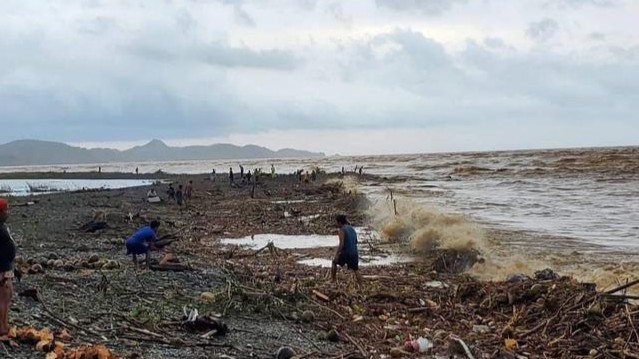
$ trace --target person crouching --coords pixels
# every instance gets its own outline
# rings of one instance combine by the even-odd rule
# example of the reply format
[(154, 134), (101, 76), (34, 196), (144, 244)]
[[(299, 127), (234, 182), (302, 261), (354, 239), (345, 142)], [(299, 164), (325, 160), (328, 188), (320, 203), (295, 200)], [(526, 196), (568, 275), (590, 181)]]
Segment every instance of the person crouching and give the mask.
[(149, 226), (142, 227), (133, 234), (126, 242), (127, 255), (132, 254), (135, 268), (138, 268), (138, 263), (137, 256), (140, 255), (145, 254), (146, 267), (148, 270), (150, 263), (150, 251), (155, 248), (155, 243), (158, 241), (157, 234), (160, 224), (158, 220), (152, 220)]

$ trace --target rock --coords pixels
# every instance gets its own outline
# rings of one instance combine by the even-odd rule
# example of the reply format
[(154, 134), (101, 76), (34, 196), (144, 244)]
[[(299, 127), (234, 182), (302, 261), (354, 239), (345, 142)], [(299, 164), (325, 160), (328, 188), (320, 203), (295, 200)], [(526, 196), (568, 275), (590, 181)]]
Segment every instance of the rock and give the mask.
[(325, 337), (326, 339), (327, 340), (331, 342), (339, 342), (339, 336), (335, 330), (333, 329), (327, 332)]
[(560, 276), (551, 269), (547, 268), (540, 271), (535, 272), (535, 278), (538, 280), (555, 280), (560, 278)]
[(294, 350), (289, 347), (282, 347), (278, 349), (278, 350), (275, 354), (275, 359), (291, 359), (296, 357), (296, 354)]
[(49, 253), (47, 257), (49, 259), (55, 260), (59, 259), (59, 256), (55, 253)]
[(490, 332), (490, 328), (486, 325), (473, 325), (473, 332), (480, 334), (485, 334)]
[(208, 302), (213, 301), (215, 298), (215, 294), (211, 292), (202, 292), (199, 297), (201, 301)]
[(43, 273), (44, 271), (43, 266), (40, 264), (34, 264), (28, 269), (29, 274), (34, 274)]
[(29, 258), (28, 258), (26, 262), (28, 263), (26, 264), (32, 265), (36, 263), (37, 263), (37, 259), (33, 257)]
[(58, 268), (59, 269), (63, 267), (64, 266), (64, 262), (62, 260), (58, 259), (54, 261), (53, 266), (54, 268)]
[(46, 266), (49, 267), (53, 267), (55, 262), (55, 260), (54, 259), (51, 259), (47, 260)]
[(309, 310), (307, 310), (303, 312), (301, 316), (301, 320), (306, 323), (310, 323), (314, 321), (315, 320), (315, 316), (313, 312)]
[(509, 274), (506, 279), (506, 282), (510, 283), (514, 283), (527, 281), (531, 279), (530, 277), (522, 273), (512, 273), (514, 274)]
[(99, 261), (100, 259), (98, 255), (96, 254), (92, 254), (88, 259), (88, 263), (94, 263)]
[(64, 271), (69, 272), (73, 271), (75, 270), (75, 266), (72, 263), (68, 262), (66, 263), (65, 263), (63, 267)]
[(25, 260), (23, 256), (16, 256), (14, 260), (16, 264), (21, 265), (25, 264), (26, 261)]

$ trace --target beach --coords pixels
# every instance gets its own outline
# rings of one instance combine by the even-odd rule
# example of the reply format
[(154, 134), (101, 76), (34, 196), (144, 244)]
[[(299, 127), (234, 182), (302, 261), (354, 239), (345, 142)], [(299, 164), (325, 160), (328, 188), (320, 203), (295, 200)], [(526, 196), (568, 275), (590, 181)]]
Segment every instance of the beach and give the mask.
[[(461, 217), (445, 213), (408, 212), (402, 201), (397, 207), (396, 198), (372, 199), (356, 189), (363, 183), (382, 180), (372, 175), (338, 174), (320, 175), (317, 182), (301, 183), (292, 175), (263, 176), (260, 184), (231, 187), (223, 174), (213, 183), (206, 174), (162, 174), (145, 178), (164, 181), (152, 185), (166, 201), (167, 182), (194, 183), (194, 198), (183, 209), (168, 201), (154, 205), (145, 201), (150, 185), (115, 189), (93, 189), (12, 198), (12, 216), (8, 223), (18, 243), (19, 269), (24, 272), (11, 311), (11, 323), (18, 327), (67, 329), (72, 337), (66, 347), (103, 343), (116, 357), (173, 358), (272, 357), (279, 347), (290, 346), (302, 357), (419, 357), (426, 354), (412, 353), (404, 342), (417, 337), (427, 338), (433, 346), (429, 353), (468, 356), (465, 346), (477, 357), (519, 355), (525, 357), (621, 357), (637, 351), (637, 338), (630, 333), (638, 312), (620, 296), (598, 295), (594, 284), (583, 283), (548, 270), (522, 275), (513, 267), (482, 279), (481, 268), (495, 259), (473, 243), (444, 241), (427, 249), (415, 246), (415, 225), (423, 220), (458, 229), (453, 237), (480, 235)], [(358, 229), (364, 284), (359, 290), (345, 269), (339, 272), (340, 284), (331, 284), (325, 262), (330, 263), (337, 240), (334, 214), (344, 212)], [(176, 239), (166, 252), (155, 253), (155, 270), (136, 271), (124, 248), (124, 240), (138, 228), (159, 217), (162, 222), (159, 235), (170, 234)], [(224, 323), (225, 330), (194, 329), (184, 316), (196, 309), (201, 317)], [(9, 352), (16, 358), (45, 357), (25, 342)], [(106, 219), (107, 227), (91, 233), (80, 228), (97, 214)], [(491, 240), (514, 238), (511, 231), (492, 231)], [(132, 177), (115, 173), (102, 173), (96, 176), (112, 179)], [(62, 173), (57, 178), (87, 178), (86, 174)], [(398, 211), (391, 214), (372, 210), (380, 206)], [(173, 257), (166, 267), (159, 260)], [(30, 177), (51, 178), (46, 173)]]

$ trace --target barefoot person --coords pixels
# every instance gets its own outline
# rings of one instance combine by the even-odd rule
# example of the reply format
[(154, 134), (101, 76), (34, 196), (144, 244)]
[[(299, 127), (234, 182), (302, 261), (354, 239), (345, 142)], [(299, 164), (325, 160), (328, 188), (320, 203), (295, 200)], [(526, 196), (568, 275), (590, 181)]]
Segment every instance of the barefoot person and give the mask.
[(150, 251), (154, 249), (159, 248), (170, 243), (162, 239), (159, 240), (157, 236), (157, 232), (160, 225), (160, 221), (154, 220), (149, 225), (141, 228), (134, 233), (126, 242), (127, 255), (132, 254), (135, 267), (138, 268), (138, 263), (137, 256), (140, 255), (145, 254), (146, 267), (148, 270), (150, 263)]
[(13, 279), (14, 275), (13, 268), (13, 264), (16, 253), (16, 246), (5, 224), (9, 216), (9, 206), (6, 200), (0, 198), (0, 342), (8, 341), (9, 323), (8, 313), (9, 313), (11, 299), (13, 294)]
[(340, 227), (338, 235), (339, 239), (339, 243), (332, 263), (331, 276), (332, 281), (336, 283), (337, 265), (342, 266), (347, 265), (348, 269), (352, 270), (359, 286), (361, 285), (362, 279), (358, 269), (358, 260), (357, 235), (353, 227), (349, 223), (345, 215), (337, 215), (336, 218), (337, 223)]

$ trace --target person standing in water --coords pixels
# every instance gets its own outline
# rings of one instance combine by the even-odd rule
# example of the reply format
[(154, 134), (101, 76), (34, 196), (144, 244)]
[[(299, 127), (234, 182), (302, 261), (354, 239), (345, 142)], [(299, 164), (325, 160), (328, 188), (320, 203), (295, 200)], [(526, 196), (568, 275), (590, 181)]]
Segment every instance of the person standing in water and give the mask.
[(358, 264), (359, 260), (358, 256), (357, 239), (357, 235), (355, 229), (350, 224), (345, 215), (336, 215), (336, 222), (340, 228), (338, 233), (339, 243), (332, 263), (331, 274), (331, 280), (336, 283), (337, 277), (337, 265), (343, 267), (345, 264), (349, 270), (352, 270), (358, 284), (361, 285), (362, 281), (361, 275), (359, 272)]
[(9, 341), (8, 333), (10, 328), (9, 323), (9, 312), (13, 293), (14, 263), (16, 252), (16, 246), (5, 223), (9, 217), (9, 203), (5, 200), (0, 198), (0, 342), (4, 342)]

